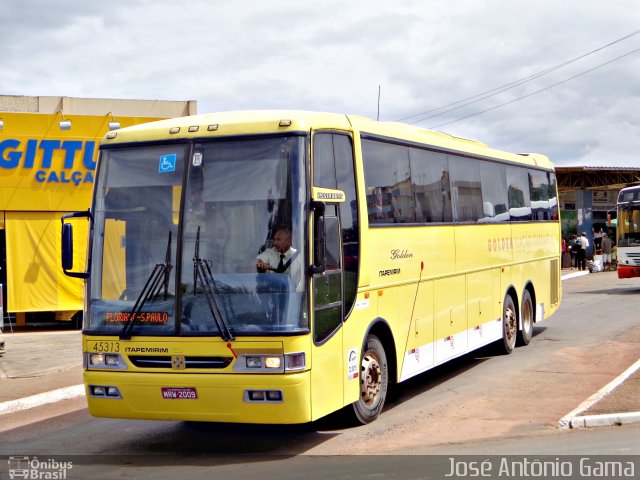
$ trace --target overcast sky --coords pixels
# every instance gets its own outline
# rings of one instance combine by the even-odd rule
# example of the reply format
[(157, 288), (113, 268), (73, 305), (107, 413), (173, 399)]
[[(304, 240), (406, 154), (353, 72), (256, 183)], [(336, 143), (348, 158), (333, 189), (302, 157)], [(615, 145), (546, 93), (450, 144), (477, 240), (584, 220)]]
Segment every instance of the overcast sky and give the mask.
[[(0, 95), (25, 95), (176, 100), (197, 100), (199, 113), (228, 110), (278, 108), (328, 111), (377, 117), (380, 85), (380, 120), (396, 120), (420, 114), (534, 75), (609, 44), (640, 29), (640, 5), (637, 0), (349, 0), (279, 1), (259, 0), (109, 0), (18, 0), (4, 2), (0, 11)], [(640, 50), (617, 60), (613, 60), (640, 48), (639, 33), (561, 68), (502, 93), (442, 115), (420, 121), (418, 125), (485, 142), (491, 146), (509, 151), (546, 153), (557, 165), (640, 165)], [(493, 110), (452, 123), (444, 124), (486, 109)], [(429, 115), (409, 118), (412, 123)]]

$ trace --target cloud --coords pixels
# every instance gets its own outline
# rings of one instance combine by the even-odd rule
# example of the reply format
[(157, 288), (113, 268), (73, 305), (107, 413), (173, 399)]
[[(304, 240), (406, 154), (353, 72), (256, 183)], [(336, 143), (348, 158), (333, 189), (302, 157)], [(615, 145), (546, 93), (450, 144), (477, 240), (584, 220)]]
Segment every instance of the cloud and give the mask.
[[(360, 114), (375, 118), (378, 110), (378, 85), (381, 89), (380, 118), (394, 120), (428, 111), (525, 77), (602, 46), (639, 28), (640, 13), (634, 0), (583, 0), (514, 2), (509, 0), (349, 1), (298, 2), (246, 0), (138, 1), (114, 0), (107, 2), (33, 0), (7, 3), (0, 12), (0, 28), (5, 39), (0, 46), (3, 65), (0, 87), (1, 94), (197, 100), (200, 112), (237, 109), (296, 108)], [(426, 127), (446, 123), (510, 101), (514, 103), (437, 128), (456, 135), (475, 138), (497, 148), (513, 151), (536, 151), (547, 154), (558, 163), (633, 161), (640, 120), (637, 113), (640, 55), (634, 54), (590, 73), (521, 100), (517, 98), (545, 88), (640, 47), (640, 34), (528, 84), (419, 124)]]

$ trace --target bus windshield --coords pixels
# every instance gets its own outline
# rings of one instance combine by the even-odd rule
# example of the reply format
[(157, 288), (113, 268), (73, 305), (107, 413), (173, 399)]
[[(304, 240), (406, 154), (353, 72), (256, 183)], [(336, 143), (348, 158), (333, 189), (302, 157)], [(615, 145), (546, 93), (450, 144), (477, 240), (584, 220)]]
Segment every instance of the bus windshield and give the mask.
[(620, 206), (618, 210), (617, 220), (618, 238), (618, 247), (631, 246), (640, 246), (640, 203), (630, 204)]
[[(85, 331), (125, 335), (218, 335), (227, 340), (239, 335), (291, 334), (309, 332), (306, 304), (303, 213), (306, 196), (304, 161), (306, 138), (302, 136), (226, 139), (203, 143), (129, 147), (102, 151), (95, 193), (92, 262), (93, 275), (88, 297), (89, 307)], [(269, 268), (258, 268), (258, 259), (266, 259), (272, 263)]]

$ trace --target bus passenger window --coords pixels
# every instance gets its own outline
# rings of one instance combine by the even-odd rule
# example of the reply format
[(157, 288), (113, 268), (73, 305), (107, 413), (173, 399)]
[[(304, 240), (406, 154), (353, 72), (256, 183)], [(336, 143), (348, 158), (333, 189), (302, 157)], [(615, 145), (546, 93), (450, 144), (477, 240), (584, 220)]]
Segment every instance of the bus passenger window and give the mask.
[(481, 183), (483, 206), (483, 216), (479, 221), (482, 223), (487, 223), (508, 222), (510, 218), (507, 208), (508, 200), (506, 186), (506, 166), (503, 164), (488, 162), (482, 162), (480, 169), (481, 175)]
[(529, 178), (526, 170), (508, 166), (507, 171), (508, 192), (509, 208), (511, 221), (526, 221), (531, 220), (531, 203), (529, 189)]
[(365, 173), (365, 180), (367, 191), (367, 203), (370, 224), (400, 223), (415, 223), (415, 210), (409, 162), (409, 148), (378, 141), (364, 139), (362, 143), (362, 151)]
[(532, 170), (528, 171), (529, 181), (529, 189), (533, 220), (549, 220), (549, 188), (547, 172)]
[(479, 166), (479, 162), (459, 157), (450, 156), (449, 164), (451, 172), (452, 199), (454, 214), (454, 221), (461, 223), (473, 223), (483, 218), (483, 208)]
[(452, 221), (452, 210), (448, 160), (445, 154), (414, 148), (410, 148), (410, 165), (416, 213), (416, 222), (421, 223), (443, 223)]

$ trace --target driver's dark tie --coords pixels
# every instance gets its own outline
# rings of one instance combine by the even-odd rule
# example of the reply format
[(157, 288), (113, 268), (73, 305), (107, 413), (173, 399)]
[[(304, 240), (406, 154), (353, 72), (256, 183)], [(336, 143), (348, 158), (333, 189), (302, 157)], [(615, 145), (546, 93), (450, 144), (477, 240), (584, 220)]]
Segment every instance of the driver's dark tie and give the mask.
[(280, 273), (282, 273), (284, 269), (284, 262), (285, 254), (280, 254), (280, 260), (276, 271)]

